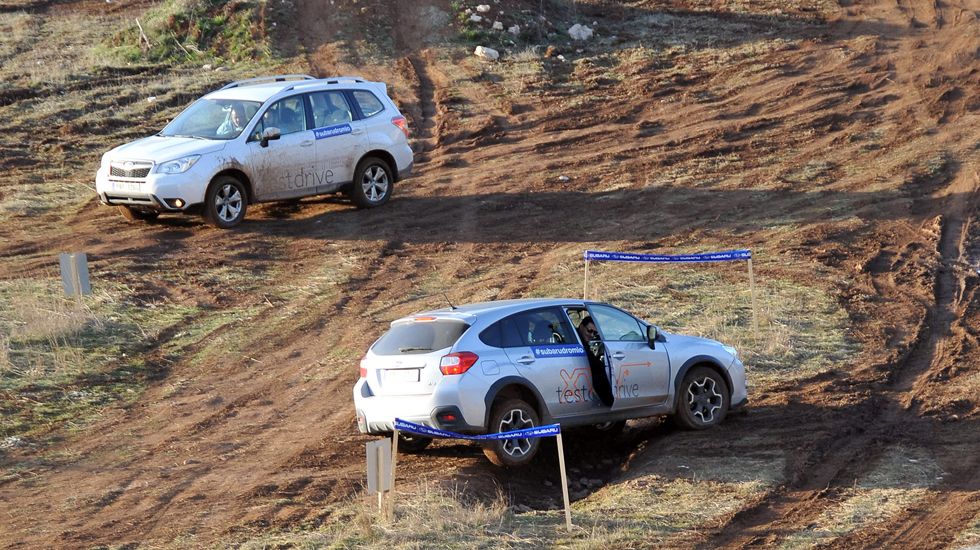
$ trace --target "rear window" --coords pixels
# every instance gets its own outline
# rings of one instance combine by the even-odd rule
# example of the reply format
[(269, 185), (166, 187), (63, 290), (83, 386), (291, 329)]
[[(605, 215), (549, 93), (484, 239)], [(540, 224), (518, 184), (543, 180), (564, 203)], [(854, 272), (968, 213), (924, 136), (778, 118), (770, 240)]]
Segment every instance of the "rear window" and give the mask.
[(376, 355), (424, 354), (447, 348), (453, 345), (466, 330), (470, 326), (463, 322), (456, 320), (441, 319), (433, 321), (417, 321), (397, 323), (374, 344), (372, 350)]
[(384, 107), (380, 101), (371, 92), (360, 90), (354, 90), (353, 95), (358, 103), (365, 118), (370, 117), (382, 111)]

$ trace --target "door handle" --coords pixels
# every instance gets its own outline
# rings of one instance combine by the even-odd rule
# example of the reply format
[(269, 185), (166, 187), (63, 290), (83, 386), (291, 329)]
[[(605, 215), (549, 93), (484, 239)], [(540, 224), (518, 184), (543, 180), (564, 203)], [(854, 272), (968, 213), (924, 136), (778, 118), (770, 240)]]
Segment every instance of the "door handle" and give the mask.
[(360, 135), (364, 133), (364, 130), (360, 128), (355, 128), (357, 129), (352, 129), (351, 134), (352, 135)]
[(300, 143), (301, 148), (302, 147), (306, 147), (311, 146), (315, 143), (314, 142), (313, 140), (305, 140)]
[(612, 353), (612, 358), (617, 360), (621, 360), (625, 358), (627, 356), (622, 352), (617, 352), (613, 354)]
[(533, 357), (529, 356), (524, 356), (516, 360), (518, 361), (516, 362), (526, 365), (533, 363), (535, 360)]

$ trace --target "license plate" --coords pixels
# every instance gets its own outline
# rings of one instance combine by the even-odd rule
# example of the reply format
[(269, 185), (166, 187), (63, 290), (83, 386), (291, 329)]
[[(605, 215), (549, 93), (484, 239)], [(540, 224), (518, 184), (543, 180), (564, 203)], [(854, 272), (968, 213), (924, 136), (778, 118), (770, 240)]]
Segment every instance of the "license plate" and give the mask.
[(385, 382), (419, 382), (420, 378), (420, 369), (395, 369), (391, 370), (387, 370), (385, 374)]
[(140, 191), (140, 182), (121, 182), (117, 181), (113, 183), (113, 189), (117, 191)]

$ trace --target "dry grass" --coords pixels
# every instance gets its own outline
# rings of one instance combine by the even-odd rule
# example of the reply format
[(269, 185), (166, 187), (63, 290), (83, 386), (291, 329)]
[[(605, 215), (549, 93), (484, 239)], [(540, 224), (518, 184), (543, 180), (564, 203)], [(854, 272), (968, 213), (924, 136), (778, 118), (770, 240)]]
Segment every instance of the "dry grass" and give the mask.
[(980, 547), (980, 516), (978, 514), (962, 532), (957, 535), (951, 546), (953, 548), (965, 550), (975, 550)]
[(839, 537), (887, 520), (910, 506), (928, 494), (930, 488), (941, 480), (943, 473), (938, 464), (926, 450), (911, 448), (895, 447), (881, 457), (873, 470), (857, 482), (853, 488), (847, 490), (843, 500), (823, 513), (811, 526), (787, 538), (781, 546), (787, 549), (806, 549), (825, 544)]
[[(775, 277), (767, 275), (765, 252), (756, 250), (756, 287), (758, 338), (754, 334), (752, 319), (753, 313), (746, 263), (682, 265), (664, 265), (592, 263), (590, 267), (590, 298), (610, 302), (671, 331), (711, 338), (737, 347), (748, 367), (753, 387), (764, 387), (772, 382), (805, 377), (837, 367), (855, 356), (859, 347), (847, 337), (848, 316), (829, 289), (800, 282), (811, 278), (806, 265), (798, 266), (798, 277), (789, 278), (784, 265)], [(582, 272), (572, 264), (561, 264), (535, 293), (539, 295), (567, 295), (569, 279), (581, 281)]]
[(565, 532), (563, 510), (515, 512), (500, 494), (488, 499), (474, 500), (464, 487), (435, 485), (425, 481), (400, 486), (394, 520), (389, 522), (379, 517), (374, 498), (349, 500), (333, 512), (331, 522), (320, 530), (271, 533), (243, 542), (241, 549), (278, 547), (319, 548), (384, 548), (407, 549), (438, 548), (630, 548), (660, 545), (685, 548), (700, 539), (700, 529), (727, 516), (780, 481), (784, 465), (781, 455), (774, 454), (768, 458), (749, 458), (734, 464), (697, 456), (675, 456), (649, 468), (645, 473), (605, 487), (572, 507), (573, 533)]

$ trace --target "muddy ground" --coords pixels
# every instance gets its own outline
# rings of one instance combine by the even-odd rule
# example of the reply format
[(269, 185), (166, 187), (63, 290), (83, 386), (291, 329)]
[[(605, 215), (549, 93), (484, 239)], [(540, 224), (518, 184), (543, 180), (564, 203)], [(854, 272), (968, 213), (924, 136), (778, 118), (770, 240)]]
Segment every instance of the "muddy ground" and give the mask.
[[(649, 15), (667, 10), (679, 17), (709, 17), (716, 25), (736, 24), (745, 43), (783, 32), (786, 45), (679, 74), (646, 57), (618, 68), (623, 78), (609, 79), (599, 67), (547, 59), (529, 94), (509, 93), (492, 70), (463, 81), (451, 69), (461, 61), (440, 49), (447, 32), (433, 28), (427, 2), (361, 2), (352, 29), (381, 17), (391, 25), (395, 67), (370, 64), (328, 39), (340, 26), (315, 0), (297, 0), (295, 50), (315, 75), (356, 72), (390, 83), (414, 130), (417, 174), (397, 187), (393, 200), (381, 209), (357, 212), (344, 199), (308, 199), (296, 204), (255, 207), (238, 230), (216, 231), (195, 218), (163, 218), (149, 225), (129, 225), (93, 197), (79, 206), (6, 222), (0, 228), (0, 278), (17, 278), (45, 269), (54, 253), (68, 249), (88, 251), (95, 277), (117, 277), (148, 303), (166, 300), (219, 310), (256, 309), (262, 313), (244, 322), (247, 345), (227, 344), (235, 353), (169, 358), (151, 340), (144, 351), (155, 379), (132, 405), (109, 407), (97, 423), (54, 443), (66, 459), (39, 461), (31, 474), (0, 483), (2, 546), (21, 548), (174, 541), (191, 534), (199, 545), (271, 528), (329, 522), (329, 505), (360, 492), (365, 438), (357, 433), (350, 396), (359, 355), (396, 313), (441, 305), (429, 280), (453, 280), (452, 297), (511, 298), (532, 294), (538, 280), (586, 248), (641, 251), (702, 248), (726, 242), (763, 251), (759, 277), (807, 279), (806, 272), (788, 265), (817, 265), (848, 315), (851, 337), (862, 349), (855, 359), (815, 376), (791, 379), (754, 392), (749, 414), (729, 419), (722, 434), (696, 439), (653, 421), (636, 424), (622, 439), (598, 452), (574, 440), (568, 452), (571, 466), (609, 483), (678, 446), (695, 445), (707, 456), (730, 458), (776, 448), (786, 454), (785, 484), (700, 533), (696, 542), (706, 548), (773, 546), (821, 516), (890, 445), (927, 448), (947, 473), (929, 497), (872, 528), (856, 530), (827, 544), (841, 548), (945, 548), (980, 512), (980, 384), (977, 205), (980, 197), (980, 3), (974, 0), (841, 2), (816, 12), (784, 6), (775, 14), (738, 13), (723, 2), (581, 2), (564, 7), (610, 36), (629, 42)], [(554, 473), (549, 459), (516, 474), (492, 468), (476, 447), (446, 443), (421, 457), (405, 457), (398, 464), (405, 478), (457, 479), (477, 498), (503, 490), (515, 505), (550, 509), (559, 503), (533, 483)], [(280, 298), (203, 276), (174, 285), (168, 270), (202, 273), (221, 268), (285, 278), (297, 286), (322, 279), (326, 265), (345, 275), (316, 299)], [(739, 165), (686, 184), (669, 182), (672, 167), (736, 155)], [(0, 6), (49, 16), (100, 9), (99, 3), (38, 3)], [(36, 151), (25, 157), (4, 154), (3, 167), (21, 177), (39, 161)], [(820, 176), (799, 181), (790, 175), (818, 165)], [(568, 295), (580, 293), (578, 271), (569, 274)], [(28, 448), (6, 455), (8, 462), (31, 460)], [(928, 170), (915, 162), (919, 154), (940, 160)], [(42, 138), (60, 139), (56, 129), (32, 128)], [(6, 90), (3, 106), (28, 100)], [(548, 86), (580, 76), (582, 87)], [(114, 7), (139, 13), (144, 3)], [(83, 161), (94, 175), (93, 149)], [(114, 78), (158, 78), (147, 73)]]

